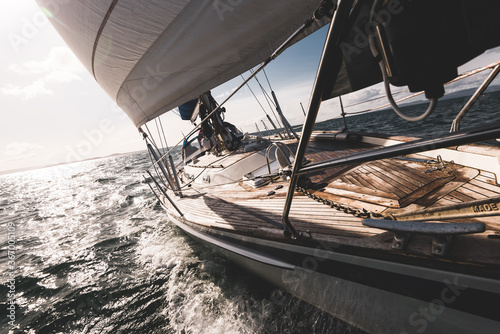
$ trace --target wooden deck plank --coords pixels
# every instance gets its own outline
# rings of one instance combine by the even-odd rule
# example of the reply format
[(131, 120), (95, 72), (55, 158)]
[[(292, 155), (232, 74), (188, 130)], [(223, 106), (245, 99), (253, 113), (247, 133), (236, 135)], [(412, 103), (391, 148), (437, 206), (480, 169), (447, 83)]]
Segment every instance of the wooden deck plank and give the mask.
[[(410, 161), (391, 159), (384, 159), (383, 162), (389, 166), (393, 166), (394, 168), (399, 170), (401, 173), (413, 178), (424, 184), (426, 184), (434, 178), (422, 172), (428, 168), (426, 167)], [(415, 171), (420, 171), (423, 173), (415, 173)]]
[(445, 196), (436, 201), (434, 206), (433, 207), (443, 206), (454, 205), (460, 202), (455, 201), (450, 199)]
[(326, 192), (312, 191), (312, 194), (328, 200), (331, 200), (337, 203), (341, 203), (355, 208), (364, 209), (368, 211), (378, 212), (378, 213), (382, 212), (387, 208), (384, 206), (373, 203), (365, 202), (354, 199), (350, 199), (345, 197), (339, 196)]
[(424, 182), (422, 180), (421, 173), (415, 170), (411, 171), (406, 170), (405, 166), (399, 163), (396, 167), (393, 161), (393, 165), (388, 163), (387, 159), (374, 162), (376, 165), (384, 169), (398, 177), (400, 179), (405, 180), (410, 183), (417, 188), (421, 187), (428, 183), (428, 181)]
[(390, 199), (398, 200), (400, 198), (392, 193), (386, 192), (376, 189), (367, 188), (367, 187), (350, 184), (343, 183), (343, 182), (334, 181), (329, 184), (327, 188), (335, 188), (358, 193), (363, 194)]
[[(368, 230), (362, 226), (360, 218), (345, 214), (329, 208), (334, 213), (340, 214), (340, 216), (329, 214), (321, 215), (317, 214), (304, 216), (308, 211), (302, 210), (291, 210), (290, 217), (292, 223), (302, 226), (308, 226), (309, 230), (320, 228), (324, 229), (330, 227), (337, 229), (360, 232), (358, 230), (368, 234)], [(216, 214), (213, 210), (208, 207), (198, 206), (180, 207), (186, 215), (195, 217), (199, 220), (203, 220), (207, 223), (212, 222), (221, 226), (225, 224), (231, 229), (245, 227), (251, 228), (266, 227), (277, 227), (265, 221), (259, 220), (259, 217), (252, 217), (249, 223), (248, 215), (244, 213), (229, 209), (225, 210), (223, 215)], [(279, 222), (279, 215), (275, 215), (275, 223)], [(268, 212), (269, 218), (273, 218), (273, 212)]]
[(415, 190), (427, 184), (429, 182), (422, 182), (418, 180), (418, 176), (419, 172), (415, 170), (410, 176), (409, 173), (404, 173), (400, 172), (404, 166), (403, 164), (395, 168), (391, 165), (389, 165), (382, 160), (374, 161), (369, 165), (375, 166), (379, 168), (381, 172), (385, 171), (388, 176), (412, 190)]
[(470, 184), (474, 185), (483, 189), (487, 189), (487, 190), (495, 193), (498, 195), (500, 195), (500, 186), (494, 185), (490, 183), (482, 181), (480, 177), (482, 175), (480, 175), (474, 179), (469, 181)]
[(400, 197), (404, 196), (405, 193), (400, 191), (392, 185), (385, 182), (380, 178), (372, 173), (373, 172), (365, 167), (367, 166), (362, 166), (357, 170), (360, 174), (369, 185), (369, 189), (370, 188), (374, 190), (378, 190), (389, 193), (392, 193), (399, 198)]
[[(384, 206), (389, 207), (398, 207), (400, 206), (397, 199), (386, 197), (379, 196), (371, 194), (367, 194), (367, 191), (360, 192), (346, 189), (343, 187), (331, 185), (325, 188), (324, 192), (334, 195), (338, 196), (375, 204)], [(368, 188), (362, 188), (365, 190)], [(374, 192), (374, 190), (368, 189)]]
[[(444, 199), (450, 202), (452, 202), (456, 204), (459, 204), (464, 202), (460, 199), (455, 197), (450, 194), (444, 195), (442, 199)], [(434, 205), (431, 207), (435, 207)]]
[(358, 171), (354, 171), (349, 174), (355, 181), (356, 179), (356, 184), (362, 187), (366, 187), (369, 188), (370, 186), (370, 185), (362, 176)]
[(455, 190), (448, 195), (452, 197), (453, 197), (460, 201), (461, 202), (466, 202), (470, 201), (475, 200), (474, 198), (465, 194), (460, 191), (460, 188), (456, 189), (458, 190)]
[(355, 185), (362, 187), (364, 186), (353, 176), (353, 173), (348, 173), (350, 174), (344, 174), (342, 178), (344, 182), (342, 183), (346, 184), (350, 184)]
[(459, 190), (466, 194), (475, 198), (479, 199), (499, 196), (499, 193), (490, 191), (490, 190), (480, 187), (477, 186), (469, 182), (469, 183), (464, 184)]
[(482, 170), (478, 178), (484, 179), (486, 181), (484, 182), (490, 183), (494, 185), (498, 185), (497, 178), (496, 174), (495, 173)]
[(413, 184), (407, 180), (409, 178), (403, 178), (394, 173), (390, 170), (385, 169), (381, 167), (376, 162), (372, 162), (367, 165), (382, 175), (384, 175), (388, 181), (390, 183), (397, 187), (406, 193), (410, 193), (418, 189), (420, 187)]
[(402, 198), (399, 201), (400, 207), (404, 207), (419, 200), (419, 203), (422, 203), (422, 199), (424, 199), (426, 195), (430, 194), (433, 191), (440, 188), (447, 183), (455, 177), (449, 177), (447, 178), (442, 178), (436, 179), (422, 187)]
[(393, 179), (389, 176), (386, 175), (377, 168), (374, 166), (368, 165), (363, 166), (368, 170), (372, 172), (372, 176), (373, 175), (378, 178), (389, 187), (386, 187), (392, 190), (391, 191), (400, 197), (403, 197), (413, 191), (412, 189), (408, 188), (402, 184)]
[[(470, 168), (464, 168), (464, 167), (455, 171), (453, 174), (455, 178), (441, 187), (432, 192), (423, 198), (422, 198), (414, 202), (425, 207), (435, 207), (439, 205), (437, 203), (440, 199), (454, 191), (460, 187), (471, 179), (477, 176), (479, 172), (477, 170)], [(458, 202), (462, 202), (463, 201), (457, 198)], [(448, 198), (449, 201), (453, 199)]]

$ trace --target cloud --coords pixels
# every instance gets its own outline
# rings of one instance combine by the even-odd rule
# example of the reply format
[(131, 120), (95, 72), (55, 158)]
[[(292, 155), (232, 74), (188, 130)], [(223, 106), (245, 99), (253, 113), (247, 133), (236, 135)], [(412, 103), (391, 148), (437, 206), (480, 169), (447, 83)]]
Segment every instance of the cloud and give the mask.
[(54, 93), (48, 86), (56, 84), (62, 84), (81, 80), (79, 73), (84, 72), (84, 67), (67, 47), (53, 47), (50, 51), (47, 57), (41, 61), (30, 61), (20, 64), (9, 65), (8, 70), (22, 76), (27, 76), (36, 78), (32, 83), (25, 86), (20, 86), (7, 84), (0, 88), (0, 94), (19, 97), (26, 99), (31, 99), (40, 96), (53, 95)]
[(48, 57), (41, 61), (30, 61), (20, 64), (16, 64), (9, 66), (9, 69), (19, 74), (41, 74), (57, 72), (68, 73), (73, 75), (84, 71), (84, 67), (73, 54), (68, 47), (53, 47), (49, 52)]
[(18, 97), (25, 99), (32, 99), (36, 97), (41, 96), (54, 95), (54, 92), (46, 87), (46, 82), (42, 80), (38, 80), (27, 86), (22, 87), (11, 85), (5, 85), (4, 87), (0, 88), (0, 92), (4, 95), (8, 95)]
[(5, 155), (7, 160), (11, 160), (28, 159), (33, 158), (37, 156), (36, 152), (44, 147), (36, 143), (24, 142), (13, 142), (6, 145), (5, 150)]

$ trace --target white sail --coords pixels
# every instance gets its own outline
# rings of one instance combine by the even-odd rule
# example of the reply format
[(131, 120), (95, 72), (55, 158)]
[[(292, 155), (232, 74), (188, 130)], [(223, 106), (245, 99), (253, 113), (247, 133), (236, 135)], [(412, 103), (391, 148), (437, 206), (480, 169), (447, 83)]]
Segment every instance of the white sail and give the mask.
[(320, 0), (254, 0), (250, 1), (236, 0), (177, 0), (167, 1), (159, 0), (137, 1), (129, 0), (69, 1), (37, 0), (40, 7), (46, 12), (54, 26), (72, 50), (104, 89), (118, 104), (138, 127), (161, 114), (238, 75), (265, 60), (299, 27), (308, 19), (319, 4)]

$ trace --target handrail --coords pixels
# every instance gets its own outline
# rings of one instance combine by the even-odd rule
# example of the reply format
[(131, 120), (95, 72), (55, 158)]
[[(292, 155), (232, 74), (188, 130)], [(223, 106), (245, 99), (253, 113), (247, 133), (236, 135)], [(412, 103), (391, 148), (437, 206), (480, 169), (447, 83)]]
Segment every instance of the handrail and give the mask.
[[(282, 147), (283, 146), (285, 146), (289, 153), (288, 156), (293, 155), (291, 156), (295, 158), (294, 154), (293, 153), (287, 145), (281, 142), (275, 142), (268, 146), (268, 147), (266, 151), (266, 158), (268, 170), (268, 173), (271, 174), (271, 165), (269, 157), (270, 151), (273, 147), (276, 147), (276, 152), (279, 150), (285, 158), (290, 166), (290, 164), (291, 164), (287, 155), (284, 151)], [(276, 153), (276, 160), (279, 160)]]
[(282, 216), (282, 222), (285, 228), (285, 235), (291, 234), (293, 238), (297, 238), (299, 234), (292, 225), (289, 220), (289, 214), (291, 207), (293, 197), (299, 176), (297, 172), (301, 169), (306, 150), (310, 139), (325, 89), (329, 81), (335, 82), (340, 70), (342, 59), (342, 55), (339, 47), (343, 33), (345, 27), (354, 2), (354, 0), (342, 0), (339, 5), (332, 19), (326, 39), (314, 85), (313, 92), (310, 100), (309, 107), (303, 127), (296, 154)]
[(454, 120), (453, 120), (450, 132), (457, 132), (460, 128), (460, 122), (463, 117), (477, 100), (489, 86), (496, 77), (500, 71), (500, 64), (495, 66), (490, 74), (476, 91), (460, 112), (459, 112)]
[[(171, 199), (163, 188), (154, 177), (149, 170), (145, 171), (147, 172), (156, 185), (157, 187), (162, 193), (181, 216), (185, 216), (184, 215), (176, 205), (174, 201)], [(149, 186), (149, 183), (148, 184)]]
[(353, 154), (312, 164), (302, 168), (296, 172), (298, 175), (313, 172), (332, 167), (336, 167), (354, 163), (360, 163), (375, 160), (428, 151), (452, 146), (456, 146), (473, 142), (495, 139), (500, 137), (500, 121), (492, 125), (484, 127), (480, 127), (465, 131), (446, 134), (440, 137), (429, 139), (420, 139), (404, 143)]
[(173, 159), (171, 155), (169, 155), (169, 160), (172, 170), (178, 194), (181, 199), (183, 196), (178, 176), (176, 171), (175, 166)]

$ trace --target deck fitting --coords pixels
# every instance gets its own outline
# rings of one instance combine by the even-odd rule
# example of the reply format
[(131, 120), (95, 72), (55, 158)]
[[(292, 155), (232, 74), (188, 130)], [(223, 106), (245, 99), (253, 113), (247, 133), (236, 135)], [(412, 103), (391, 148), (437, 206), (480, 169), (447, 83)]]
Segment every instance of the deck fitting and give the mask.
[(449, 250), (451, 241), (453, 236), (458, 235), (479, 233), (483, 233), (486, 227), (484, 223), (449, 223), (406, 221), (401, 221), (382, 219), (365, 218), (362, 223), (366, 226), (382, 229), (388, 231), (394, 232), (394, 237), (392, 247), (393, 250), (403, 251), (406, 249), (409, 240), (413, 234), (417, 234), (428, 235), (432, 237), (432, 244), (430, 254), (436, 256), (445, 256)]
[(408, 244), (411, 234), (407, 233), (396, 232), (394, 236), (392, 245), (392, 249), (400, 251), (404, 251), (406, 248)]
[(432, 242), (432, 255), (439, 256), (443, 256), (447, 254), (450, 244), (451, 240), (451, 236), (449, 237), (438, 235), (440, 236), (434, 236)]

